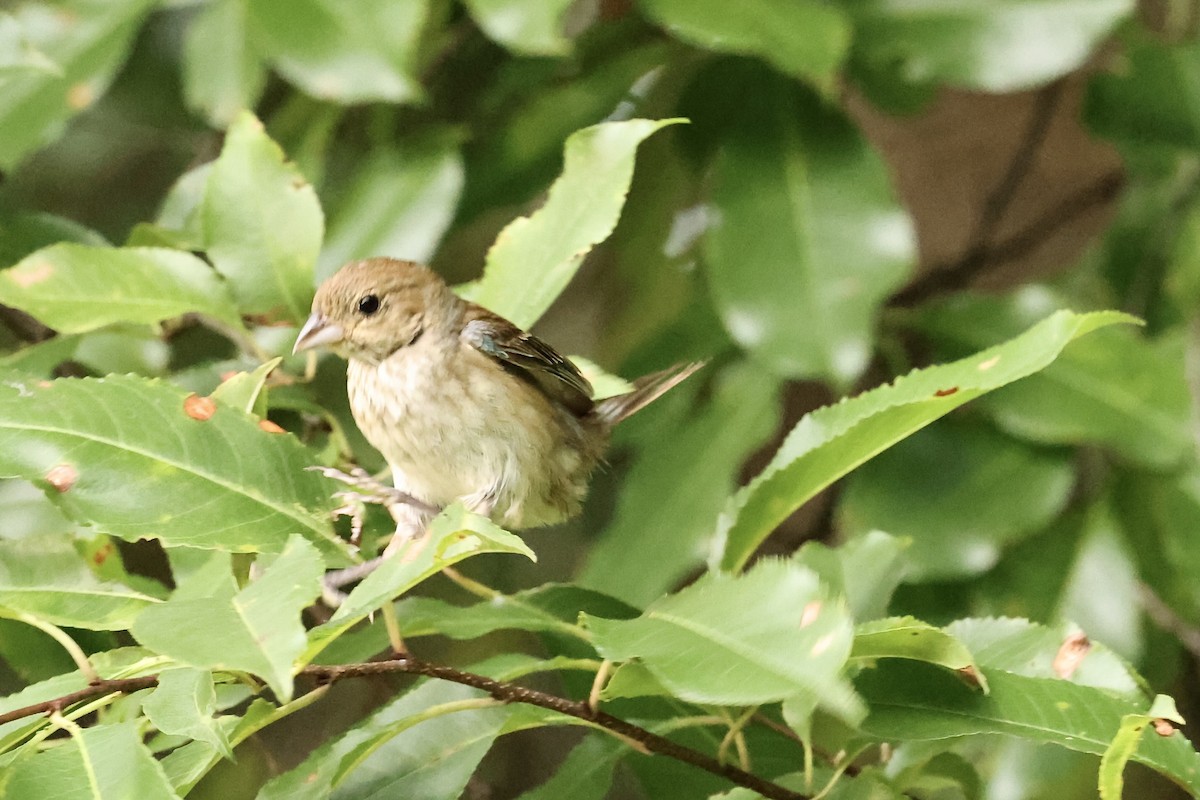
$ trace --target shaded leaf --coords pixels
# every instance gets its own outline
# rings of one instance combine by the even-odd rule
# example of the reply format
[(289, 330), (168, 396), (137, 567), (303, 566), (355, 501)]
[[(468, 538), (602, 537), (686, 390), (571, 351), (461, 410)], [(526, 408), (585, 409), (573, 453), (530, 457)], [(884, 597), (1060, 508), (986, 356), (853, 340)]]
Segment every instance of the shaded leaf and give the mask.
[(845, 4), (856, 22), (856, 47), (873, 60), (892, 63), (891, 69), (914, 80), (935, 81), (991, 92), (1008, 92), (1026, 88), (1059, 77), (1080, 67), (1098, 44), (1135, 8), (1133, 0), (1095, 0), (1084, 5), (1071, 0), (1012, 0), (1000, 3), (954, 2), (896, 2), (892, 0), (867, 0)]
[(262, 53), (281, 74), (315, 97), (345, 104), (379, 101), (397, 103), (410, 102), (423, 96), (413, 71), (428, 9), (426, 0), (397, 3), (390, 0), (359, 0), (351, 5), (337, 0), (247, 0), (250, 31)]
[(545, 56), (566, 55), (570, 50), (570, 43), (562, 33), (563, 16), (572, 4), (571, 0), (466, 0), (465, 4), (473, 19), (489, 37), (516, 53), (526, 55)]
[(863, 623), (856, 626), (853, 646), (850, 657), (854, 659), (905, 658), (934, 664), (958, 673), (970, 683), (978, 683), (986, 693), (987, 689), (986, 679), (979, 670), (969, 650), (958, 640), (944, 630), (906, 615)]
[(217, 0), (204, 6), (189, 23), (184, 40), (182, 67), (184, 96), (189, 106), (204, 113), (210, 123), (223, 128), (233, 122), (240, 111), (253, 108), (266, 82), (267, 73), (256, 45), (247, 31), (248, 0)]
[[(124, 539), (157, 538), (169, 546), (182, 545), (242, 552), (280, 552), (289, 534), (299, 532), (310, 538), (334, 565), (349, 561), (347, 546), (334, 536), (328, 517), (332, 482), (304, 469), (313, 463), (309, 453), (293, 437), (263, 431), (252, 417), (230, 408), (219, 408), (206, 420), (189, 417), (184, 403), (201, 400), (170, 384), (128, 376), (111, 376), (99, 379), (62, 379), (46, 383), (11, 377), (0, 382), (0, 474), (34, 481), (68, 516)], [(58, 468), (59, 489), (46, 477)], [(76, 479), (64, 490), (65, 480), (73, 469)]]
[(233, 595), (225, 591), (207, 598), (173, 599), (142, 612), (130, 630), (143, 645), (186, 664), (203, 669), (243, 670), (262, 677), (285, 703), (291, 699), (293, 664), (308, 642), (299, 613), (320, 594), (320, 581), (323, 571), (320, 556), (312, 545), (299, 536), (292, 536), (282, 553), (267, 565), (262, 574)]
[(306, 318), (313, 290), (314, 267), (323, 235), (323, 215), (314, 190), (265, 132), (261, 123), (250, 112), (240, 114), (228, 131), (222, 152), (211, 168), (203, 200), (203, 228), (207, 252), (217, 270), (228, 279), (242, 314), (266, 314), (295, 323)]
[(27, 45), (53, 59), (54, 69), (8, 70), (0, 81), (0, 169), (9, 170), (25, 155), (59, 135), (67, 119), (88, 107), (104, 93), (125, 56), (144, 17), (154, 4), (149, 0), (132, 0), (116, 3), (99, 3), (88, 0), (65, 0), (52, 8), (42, 4), (18, 4), (7, 18), (21, 25)]
[(630, 470), (618, 500), (614, 520), (589, 553), (579, 580), (582, 584), (612, 592), (630, 603), (643, 604), (657, 598), (703, 561), (706, 545), (712, 534), (712, 522), (733, 487), (742, 463), (777, 426), (778, 406), (774, 380), (753, 365), (741, 363), (722, 370), (709, 401), (663, 438), (663, 444), (643, 448)]
[[(713, 169), (712, 199), (717, 219), (705, 235), (705, 257), (714, 303), (733, 339), (782, 377), (824, 377), (846, 386), (865, 369), (873, 348), (874, 317), (881, 303), (908, 275), (915, 255), (915, 237), (910, 220), (895, 199), (887, 169), (851, 121), (838, 110), (782, 78), (754, 65), (727, 65), (723, 82), (732, 118), (719, 141)], [(748, 95), (743, 88), (749, 83), (757, 88)]]
[(618, 762), (628, 751), (628, 746), (612, 737), (596, 734), (590, 734), (573, 748), (551, 778), (536, 787), (521, 794), (517, 800), (560, 800), (565, 797), (574, 800), (602, 800), (607, 796), (613, 781), (613, 772)]
[(973, 398), (1044, 368), (1074, 339), (1100, 327), (1134, 319), (1117, 311), (1081, 314), (1061, 310), (1017, 338), (957, 362), (914, 371), (890, 384), (810, 413), (796, 425), (763, 472), (733, 496), (719, 522), (720, 544), (714, 555), (723, 569), (737, 569), (744, 565), (757, 547), (785, 517), (829, 484), (893, 444)]
[(0, 539), (0, 617), (6, 609), (25, 613), (55, 625), (95, 630), (125, 630), (142, 610), (161, 601), (120, 583), (98, 579), (78, 553), (71, 537), (41, 535), (16, 540)]
[(442, 236), (452, 221), (464, 181), (463, 167), (456, 141), (447, 133), (397, 149), (379, 148), (364, 159), (343, 200), (331, 213), (328, 232), (317, 269), (318, 282), (351, 260), (376, 256), (388, 256), (425, 263), (431, 258)]
[(563, 172), (551, 187), (545, 204), (530, 216), (515, 219), (500, 234), (488, 255), (483, 278), (467, 292), (470, 299), (528, 330), (572, 279), (587, 252), (610, 234), (616, 224), (631, 181), (637, 144), (661, 128), (681, 120), (632, 120), (604, 123), (572, 133), (565, 144)]
[(770, 0), (753, 0), (732, 5), (715, 0), (639, 0), (638, 4), (645, 14), (682, 40), (714, 51), (759, 56), (786, 74), (805, 79), (824, 89), (832, 89), (834, 78), (850, 44), (851, 26), (844, 13), (836, 6), (816, 0), (795, 0), (781, 3)]
[(111, 725), (99, 725), (80, 730), (67, 743), (16, 761), (6, 785), (6, 797), (36, 800), (53, 798), (57, 800), (125, 800), (132, 797), (141, 800), (178, 800), (178, 796), (167, 781), (162, 769), (142, 743), (136, 721)]
[(918, 432), (864, 465), (849, 478), (840, 511), (841, 520), (853, 535), (879, 530), (911, 540), (907, 555), (910, 579), (927, 580), (982, 573), (996, 564), (1005, 545), (1037, 531), (1064, 510), (1076, 479), (1069, 453), (1037, 449), (999, 433), (985, 424), (950, 419), (937, 426)]

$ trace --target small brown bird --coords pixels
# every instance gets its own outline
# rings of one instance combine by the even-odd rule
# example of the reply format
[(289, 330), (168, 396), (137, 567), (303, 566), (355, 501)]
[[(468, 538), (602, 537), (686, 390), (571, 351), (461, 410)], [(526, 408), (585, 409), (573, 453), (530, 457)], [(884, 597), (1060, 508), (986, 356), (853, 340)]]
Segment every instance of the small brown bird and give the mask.
[[(348, 392), (352, 414), (365, 437), (387, 458), (396, 488), (436, 510), (457, 501), (507, 527), (524, 528), (557, 523), (577, 514), (613, 427), (663, 394), (703, 366), (699, 363), (681, 365), (638, 379), (629, 393), (594, 402), (590, 384), (571, 362), (544, 342), (497, 315), (456, 295), (430, 268), (408, 261), (375, 258), (349, 263), (318, 287), (310, 316), (296, 339), (294, 352), (324, 346), (348, 358)], [(393, 511), (401, 536), (420, 535), (428, 521), (430, 510), (411, 504)]]

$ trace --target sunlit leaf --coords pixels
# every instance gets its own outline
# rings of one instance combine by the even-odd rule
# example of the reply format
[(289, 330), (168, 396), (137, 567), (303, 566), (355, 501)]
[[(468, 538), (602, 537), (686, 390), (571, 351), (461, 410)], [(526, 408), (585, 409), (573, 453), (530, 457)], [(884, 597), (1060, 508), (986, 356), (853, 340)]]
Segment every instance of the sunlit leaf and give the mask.
[(152, 323), (189, 313), (202, 314), (236, 329), (242, 326), (227, 286), (207, 264), (191, 254), (160, 248), (112, 248), (63, 243), (34, 252), (9, 269), (0, 271), (0, 302), (21, 309), (63, 334), (88, 332), (113, 323)]
[(1078, 314), (1062, 310), (1047, 318), (1019, 337), (958, 362), (914, 371), (890, 384), (810, 413), (797, 424), (763, 472), (731, 498), (718, 526), (722, 537), (715, 558), (723, 569), (740, 569), (771, 531), (793, 511), (826, 486), (880, 452), (971, 399), (1040, 370), (1052, 362), (1070, 341), (1102, 326), (1136, 320), (1118, 312)]
[(299, 613), (318, 596), (323, 568), (319, 554), (314, 547), (301, 537), (293, 536), (280, 556), (269, 562), (261, 575), (234, 594), (224, 591), (210, 597), (169, 600), (142, 613), (131, 628), (133, 635), (145, 646), (189, 665), (203, 669), (243, 670), (262, 677), (284, 702), (291, 699), (293, 663), (308, 643)]
[(292, 436), (264, 431), (253, 417), (159, 381), (115, 375), (100, 379), (62, 379), (49, 382), (11, 376), (0, 381), (0, 474), (34, 481), (69, 517), (125, 539), (156, 538), (171, 546), (182, 545), (242, 552), (280, 552), (290, 533), (302, 533), (318, 545), (331, 563), (347, 563), (347, 547), (334, 536), (327, 516), (334, 484), (305, 468), (313, 464), (310, 454)]
[(203, 202), (203, 226), (207, 251), (216, 269), (228, 279), (242, 314), (268, 314), (290, 322), (306, 319), (313, 290), (313, 274), (323, 232), (323, 215), (314, 191), (265, 132), (261, 123), (247, 111), (238, 117), (228, 131), (224, 146), (209, 175)]
[(590, 249), (608, 236), (615, 226), (629, 188), (637, 145), (657, 130), (681, 120), (632, 120), (599, 124), (572, 134), (565, 144), (563, 173), (550, 189), (545, 204), (530, 216), (516, 219), (503, 230), (489, 252), (483, 279), (469, 290), (470, 299), (528, 329), (566, 287)]
[(837, 684), (839, 672), (849, 656), (853, 632), (848, 614), (839, 602), (826, 596), (812, 570), (785, 561), (765, 561), (740, 578), (726, 574), (708, 574), (687, 588), (652, 603), (638, 619), (618, 621), (586, 616), (586, 626), (594, 632), (596, 648), (608, 659), (620, 661), (637, 658), (676, 696), (694, 702), (721, 704), (750, 704), (774, 701), (811, 688), (820, 691)]

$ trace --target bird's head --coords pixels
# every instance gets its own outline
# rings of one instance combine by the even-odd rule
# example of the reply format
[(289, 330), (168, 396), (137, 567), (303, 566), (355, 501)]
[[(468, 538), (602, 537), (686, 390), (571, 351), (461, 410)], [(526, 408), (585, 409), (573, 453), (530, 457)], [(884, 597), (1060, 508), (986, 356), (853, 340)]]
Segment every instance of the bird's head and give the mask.
[(446, 325), (460, 301), (437, 274), (428, 268), (413, 262), (387, 258), (374, 258), (349, 263), (321, 284), (315, 295), (310, 316), (298, 335), (293, 352), (324, 346), (346, 357), (378, 364), (397, 350), (416, 342), (426, 331)]

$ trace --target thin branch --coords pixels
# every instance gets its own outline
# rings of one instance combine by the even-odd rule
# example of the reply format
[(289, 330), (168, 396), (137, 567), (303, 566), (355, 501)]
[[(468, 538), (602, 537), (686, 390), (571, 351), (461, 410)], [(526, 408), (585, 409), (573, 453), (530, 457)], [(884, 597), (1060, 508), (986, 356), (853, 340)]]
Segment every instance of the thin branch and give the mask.
[(1044, 142), (1051, 123), (1060, 103), (1066, 82), (1065, 78), (1048, 84), (1037, 94), (1028, 123), (1017, 150), (1000, 182), (986, 198), (977, 226), (971, 239), (972, 243), (964, 261), (978, 260), (978, 255), (987, 249), (1011, 205), (1021, 184), (1028, 175)]
[(893, 307), (912, 307), (939, 295), (965, 288), (981, 270), (1019, 259), (1027, 255), (1041, 245), (1060, 229), (1093, 209), (1105, 205), (1115, 199), (1126, 183), (1123, 173), (1114, 171), (1066, 198), (1055, 207), (1022, 230), (1002, 241), (985, 249), (968, 264), (965, 259), (933, 266), (923, 276), (892, 296), (888, 304)]
[(1141, 582), (1138, 586), (1139, 600), (1148, 617), (1161, 629), (1176, 636), (1196, 661), (1200, 663), (1200, 628), (1186, 621), (1147, 584)]
[[(678, 760), (724, 778), (737, 785), (748, 788), (771, 800), (806, 800), (806, 796), (733, 766), (719, 763), (717, 759), (602, 711), (590, 709), (586, 701), (577, 701), (476, 674), (406, 656), (390, 660), (339, 665), (307, 665), (299, 673), (327, 684), (349, 679), (388, 674), (416, 674), (469, 686), (483, 691), (501, 702), (534, 705), (586, 721), (629, 740), (646, 751)], [(31, 716), (60, 713), (66, 706), (98, 695), (132, 692), (157, 686), (157, 674), (133, 678), (101, 680), (75, 692), (0, 714), (0, 724)]]
[(937, 295), (964, 288), (987, 269), (1026, 254), (1065, 224), (1096, 205), (1107, 202), (1121, 186), (1120, 177), (1106, 176), (1098, 183), (1069, 198), (1037, 222), (1004, 242), (994, 244), (994, 239), (1022, 184), (1031, 172), (1061, 102), (1066, 84), (1065, 79), (1048, 84), (1038, 93), (1025, 130), (1001, 180), (985, 199), (965, 252), (952, 262), (932, 266), (926, 273), (894, 296), (891, 301), (892, 306), (911, 306)]

